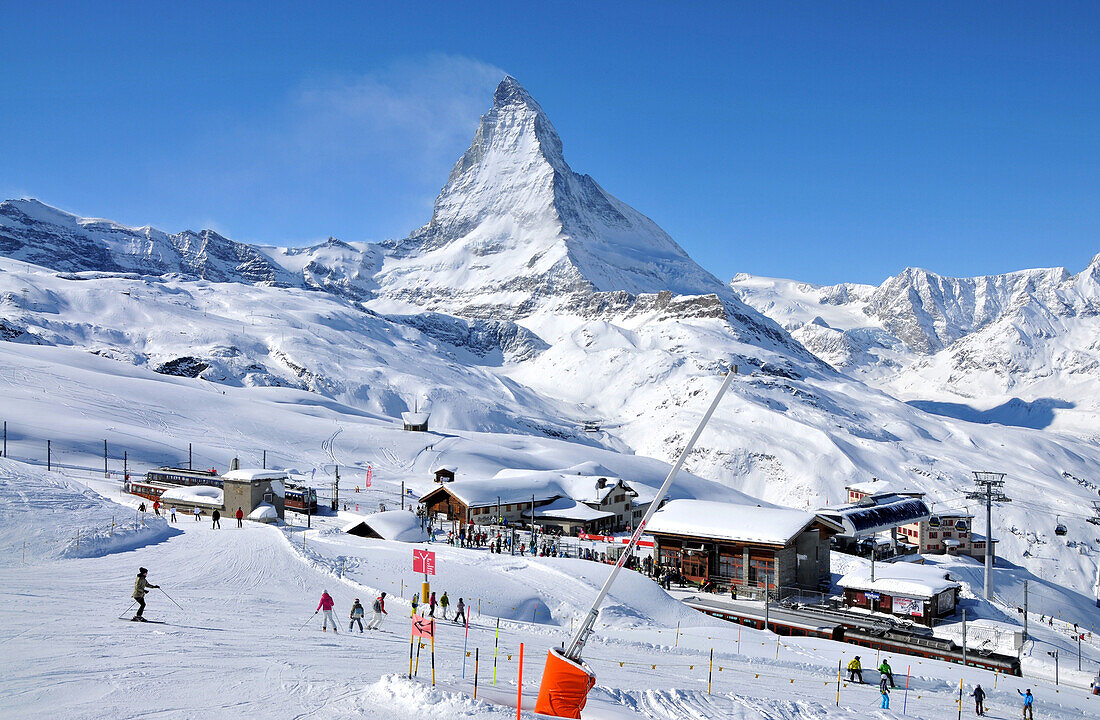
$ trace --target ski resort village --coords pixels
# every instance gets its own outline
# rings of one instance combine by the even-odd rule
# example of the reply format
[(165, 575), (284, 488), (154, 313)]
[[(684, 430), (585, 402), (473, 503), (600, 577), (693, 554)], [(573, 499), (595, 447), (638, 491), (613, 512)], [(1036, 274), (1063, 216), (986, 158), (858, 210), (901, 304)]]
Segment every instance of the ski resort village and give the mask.
[[(1100, 254), (1083, 265), (954, 278), (918, 268), (899, 242), (894, 274), (879, 284), (820, 284), (742, 273), (717, 277), (652, 220), (570, 165), (549, 111), (572, 102), (559, 85), (540, 103), (516, 77), (495, 71), (474, 84), (477, 103), (451, 171), (431, 175), (438, 194), (397, 240), (335, 239), (296, 245), (230, 239), (228, 230), (161, 229), (76, 214), (17, 193), (21, 177), (0, 177), (0, 261), (0, 718), (508, 718), (813, 720), (993, 718), (1100, 719)], [(355, 87), (365, 105), (433, 117), (425, 105), (387, 99), (380, 81)], [(585, 102), (616, 102), (617, 94), (583, 88)], [(594, 122), (587, 143), (612, 142)], [(423, 118), (401, 125), (434, 132)]]

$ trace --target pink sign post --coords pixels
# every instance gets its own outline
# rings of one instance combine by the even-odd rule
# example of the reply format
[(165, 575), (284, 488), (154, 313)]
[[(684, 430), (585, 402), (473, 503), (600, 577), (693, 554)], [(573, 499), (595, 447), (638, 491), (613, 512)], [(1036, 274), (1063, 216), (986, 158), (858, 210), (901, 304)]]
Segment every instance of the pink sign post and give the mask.
[(421, 573), (425, 575), (435, 575), (435, 552), (426, 550), (413, 549), (413, 571), (417, 573)]

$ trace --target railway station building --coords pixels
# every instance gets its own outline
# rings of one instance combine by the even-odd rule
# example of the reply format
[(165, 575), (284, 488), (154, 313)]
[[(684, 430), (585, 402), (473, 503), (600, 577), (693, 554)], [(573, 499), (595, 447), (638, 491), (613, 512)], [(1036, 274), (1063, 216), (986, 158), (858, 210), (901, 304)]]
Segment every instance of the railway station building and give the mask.
[(916, 623), (932, 627), (937, 619), (953, 615), (957, 606), (961, 584), (948, 578), (948, 573), (941, 568), (905, 562), (897, 562), (880, 565), (873, 581), (866, 569), (843, 576), (837, 585), (842, 588), (845, 605), (888, 614), (909, 619)]
[(785, 508), (768, 508), (752, 505), (686, 499), (670, 501), (653, 515), (645, 531), (654, 537), (656, 559), (660, 565), (678, 571), (686, 580), (710, 585), (714, 591), (729, 591), (740, 597), (762, 598), (765, 586), (773, 597), (791, 589), (822, 591), (830, 586), (830, 538), (843, 530), (840, 524), (814, 513)]

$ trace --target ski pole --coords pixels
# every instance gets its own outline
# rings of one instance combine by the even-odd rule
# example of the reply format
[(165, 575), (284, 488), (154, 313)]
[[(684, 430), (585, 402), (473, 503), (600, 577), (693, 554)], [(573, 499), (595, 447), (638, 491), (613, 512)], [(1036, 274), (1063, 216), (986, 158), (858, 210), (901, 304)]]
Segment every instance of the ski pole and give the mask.
[(305, 627), (318, 613), (319, 612), (315, 612), (303, 625), (298, 628), (299, 631)]
[(119, 615), (119, 619), (122, 619), (124, 615), (126, 615), (130, 610), (136, 604), (136, 600), (135, 600)]
[(158, 589), (161, 589), (162, 593), (180, 609), (183, 610), (182, 606), (181, 606), (170, 596), (161, 588), (158, 585)]

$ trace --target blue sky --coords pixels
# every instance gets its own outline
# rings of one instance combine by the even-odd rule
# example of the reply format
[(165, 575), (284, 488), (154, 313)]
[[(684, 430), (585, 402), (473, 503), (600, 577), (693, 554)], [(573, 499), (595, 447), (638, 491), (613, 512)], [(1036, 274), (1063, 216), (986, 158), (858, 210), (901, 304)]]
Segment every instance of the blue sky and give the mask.
[(563, 139), (568, 163), (661, 224), (702, 265), (724, 279), (739, 271), (818, 282), (879, 282), (909, 265), (962, 276), (1057, 264), (1079, 271), (1100, 248), (1100, 3), (692, 3), (688, 10), (671, 3), (382, 3), (334, 5), (294, 3), (31, 3), (0, 0), (4, 28), (0, 51), (0, 196), (32, 196), (77, 213), (174, 230), (210, 227), (242, 241), (298, 245), (333, 235), (348, 241), (402, 237), (429, 218), (432, 200), (470, 138), (504, 71), (517, 77), (547, 111)]

